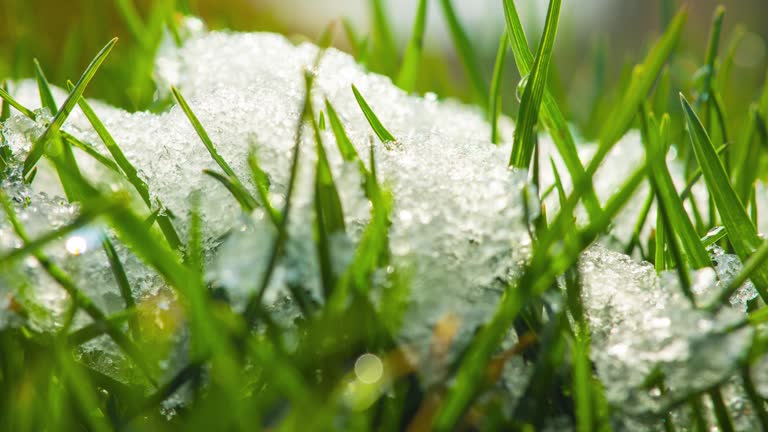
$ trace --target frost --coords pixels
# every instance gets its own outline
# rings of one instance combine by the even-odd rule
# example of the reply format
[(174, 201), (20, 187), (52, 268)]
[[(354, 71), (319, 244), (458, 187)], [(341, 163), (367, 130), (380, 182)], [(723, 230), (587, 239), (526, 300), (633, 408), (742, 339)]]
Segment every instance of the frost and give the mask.
[[(606, 388), (606, 396), (611, 403), (632, 414), (658, 413), (695, 391), (703, 391), (727, 379), (733, 372), (739, 361), (743, 360), (751, 343), (752, 329), (746, 328), (727, 333), (726, 329), (743, 318), (743, 314), (731, 308), (712, 314), (694, 308), (683, 294), (675, 274), (663, 273), (660, 278), (650, 264), (635, 262), (625, 255), (609, 251), (600, 246), (594, 246), (583, 254), (579, 268), (583, 279), (584, 303), (593, 336), (592, 351), (598, 374)], [(710, 268), (695, 272), (692, 278), (694, 292), (701, 293), (714, 289), (716, 282), (716, 273)]]
[[(732, 254), (726, 254), (720, 247), (713, 247), (711, 251), (713, 255), (714, 268), (717, 273), (718, 281), (717, 285), (718, 289), (715, 291), (719, 292), (727, 288), (730, 284), (743, 269), (743, 265), (740, 259), (736, 256)], [(752, 281), (748, 280), (743, 285), (736, 290), (729, 300), (732, 306), (738, 306), (745, 311), (747, 310), (747, 302), (758, 297), (758, 293)]]

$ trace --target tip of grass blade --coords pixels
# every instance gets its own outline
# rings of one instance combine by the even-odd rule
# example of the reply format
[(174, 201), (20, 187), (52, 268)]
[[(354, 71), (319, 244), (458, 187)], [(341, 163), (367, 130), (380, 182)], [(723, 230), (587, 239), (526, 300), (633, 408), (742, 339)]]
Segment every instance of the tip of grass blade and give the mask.
[(118, 40), (116, 36), (106, 44), (93, 59), (84, 72), (76, 84), (74, 89), (67, 98), (42, 136), (33, 143), (28, 155), (23, 164), (23, 169), (22, 174), (26, 177), (35, 166), (44, 153), (46, 144), (59, 130), (71, 112), (87, 86)]
[(384, 143), (389, 143), (396, 142), (396, 138), (385, 128), (379, 119), (365, 100), (354, 84), (350, 86), (359, 105), (370, 125), (380, 140)]

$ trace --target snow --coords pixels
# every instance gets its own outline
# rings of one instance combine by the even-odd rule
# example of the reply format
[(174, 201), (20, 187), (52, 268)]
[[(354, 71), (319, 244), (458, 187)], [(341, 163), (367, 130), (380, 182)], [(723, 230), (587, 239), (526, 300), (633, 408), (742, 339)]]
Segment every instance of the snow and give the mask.
[[(713, 314), (695, 308), (684, 295), (674, 272), (664, 272), (659, 276), (650, 264), (637, 262), (625, 255), (595, 245), (583, 254), (579, 267), (583, 279), (584, 305), (592, 333), (592, 352), (597, 372), (604, 384), (607, 398), (611, 403), (632, 414), (643, 415), (662, 412), (691, 393), (703, 391), (726, 380), (745, 357), (751, 343), (752, 330), (747, 328), (725, 333), (727, 328), (743, 319), (744, 314), (733, 308), (726, 308)], [(698, 301), (708, 291), (715, 290), (717, 273), (709, 267), (692, 273), (692, 289)], [(655, 373), (663, 377), (663, 385), (656, 385), (651, 378)]]

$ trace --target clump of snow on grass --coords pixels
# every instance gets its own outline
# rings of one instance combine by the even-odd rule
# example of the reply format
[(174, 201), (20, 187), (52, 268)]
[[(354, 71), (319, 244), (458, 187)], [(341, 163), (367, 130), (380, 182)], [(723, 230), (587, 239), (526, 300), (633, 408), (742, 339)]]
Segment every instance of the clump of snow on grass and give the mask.
[[(739, 361), (743, 360), (751, 343), (752, 330), (748, 328), (726, 333), (727, 328), (745, 317), (743, 313), (728, 307), (715, 314), (696, 309), (684, 295), (675, 273), (665, 272), (659, 277), (651, 264), (637, 262), (625, 255), (610, 251), (600, 246), (594, 246), (582, 255), (579, 268), (583, 279), (584, 305), (592, 331), (592, 357), (606, 390), (608, 400), (625, 411), (635, 414), (645, 414), (663, 411), (694, 391), (703, 391), (727, 379), (733, 372)], [(693, 292), (703, 293), (716, 288), (716, 272), (707, 267), (692, 274)]]

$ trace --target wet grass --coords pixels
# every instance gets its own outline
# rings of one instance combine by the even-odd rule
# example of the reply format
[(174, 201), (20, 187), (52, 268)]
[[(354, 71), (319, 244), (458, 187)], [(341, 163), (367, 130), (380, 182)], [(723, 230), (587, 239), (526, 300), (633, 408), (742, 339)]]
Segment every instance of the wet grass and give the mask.
[[(616, 216), (643, 182), (652, 186), (626, 250), (664, 270), (676, 270), (684, 293), (693, 300), (689, 270), (712, 266), (707, 247), (715, 244), (738, 255), (746, 266), (712, 304), (696, 305), (711, 312), (725, 306), (734, 290), (749, 278), (762, 297), (733, 329), (768, 323), (768, 243), (757, 233), (756, 182), (763, 179), (768, 146), (768, 81), (755, 90), (751, 108), (742, 111), (726, 104), (723, 93), (738, 37), (722, 57), (718, 54), (725, 9), (716, 9), (699, 80), (673, 78), (669, 71), (682, 51), (679, 43), (688, 14), (684, 8), (672, 15), (669, 2), (664, 2), (668, 25), (640, 63), (613, 89), (605, 89), (586, 110), (597, 113), (599, 101), (615, 98), (600, 128), (597, 153), (585, 168), (550, 77), (560, 1), (551, 1), (540, 44), (533, 54), (513, 0), (504, 0), (506, 31), (501, 36), (494, 69), (487, 77), (450, 0), (439, 1), (461, 65), (476, 104), (493, 126), (489, 142), (513, 142), (511, 165), (538, 171), (538, 136), (548, 132), (566, 166), (572, 187), (566, 188), (553, 161), (548, 161), (557, 179), (553, 188), (536, 194), (557, 193), (561, 208), (532, 222), (533, 250), (520, 278), (509, 282), (496, 310), (453, 364), (445, 384), (425, 388), (415, 365), (408, 364), (394, 338), (408, 300), (408, 270), (391, 267), (388, 236), (393, 198), (377, 176), (374, 152), (359, 156), (331, 103), (312, 106), (313, 74), (305, 73), (305, 94), (295, 132), (288, 186), (281, 209), (272, 204), (269, 177), (252, 151), (248, 160), (253, 182), (237, 178), (178, 89), (170, 91), (220, 170), (204, 172), (224, 185), (246, 213), (263, 208), (275, 229), (263, 278), (255, 282), (245, 310), (240, 314), (205, 280), (200, 203), (195, 204), (186, 238), (180, 238), (169, 209), (151, 199), (151, 191), (84, 97), (89, 83), (121, 48), (113, 39), (93, 59), (60, 107), (55, 104), (48, 78), (32, 52), (21, 52), (30, 62), (42, 105), (54, 116), (24, 161), (15, 160), (4, 142), (0, 147), (0, 180), (30, 183), (42, 158), (54, 165), (68, 200), (79, 204), (80, 214), (69, 224), (31, 239), (16, 212), (24, 203), (10, 200), (7, 191), (0, 191), (4, 218), (23, 242), (18, 248), (0, 252), (0, 271), (11, 273), (21, 261), (35, 261), (73, 300), (68, 320), (58, 332), (43, 332), (26, 322), (23, 293), (7, 293), (10, 307), (21, 323), (0, 330), (0, 430), (176, 430), (245, 429), (466, 430), (483, 429), (538, 430), (553, 416), (565, 418), (579, 431), (612, 430), (611, 416), (620, 408), (608, 405), (590, 358), (590, 330), (581, 301), (581, 283), (576, 267), (580, 254), (608, 231)], [(303, 134), (311, 132), (317, 156), (314, 181), (315, 245), (322, 277), (322, 304), (309, 299), (303, 287), (290, 287), (290, 294), (303, 316), (291, 329), (275, 323), (262, 299), (286, 245)], [(371, 1), (374, 26), (370, 35), (361, 35), (346, 21), (342, 26), (358, 61), (389, 75), (408, 93), (420, 90), (420, 78), (433, 72), (423, 51), (428, 1), (420, 1), (410, 38), (401, 58), (394, 40), (384, 1)], [(176, 43), (181, 43), (176, 12), (191, 10), (185, 2), (161, 1), (143, 17), (131, 0), (118, 0), (116, 5), (132, 40), (122, 57), (139, 60), (119, 74), (110, 73), (110, 87), (126, 87), (125, 103), (159, 110), (173, 101), (153, 101), (147, 75), (163, 28), (168, 28)], [(184, 364), (170, 377), (155, 364), (166, 338), (148, 333), (143, 301), (134, 298), (117, 246), (137, 256), (175, 291), (190, 336)], [(115, 279), (113, 288), (126, 306), (121, 312), (108, 316), (43, 252), (44, 247), (98, 220), (106, 226), (102, 247)], [(346, 269), (334, 270), (331, 238), (346, 231), (343, 209), (321, 132), (330, 128), (343, 159), (357, 164), (364, 180), (359, 186), (370, 202), (371, 218)], [(601, 203), (594, 193), (592, 177), (612, 147), (631, 128), (641, 129), (646, 157), (613, 195)], [(126, 383), (100, 373), (77, 355), (82, 344), (100, 337), (110, 338), (125, 355), (126, 368), (137, 370), (142, 379)], [(735, 429), (720, 387), (686, 397), (692, 427)], [(81, 175), (72, 152), (82, 150), (120, 177), (141, 199), (135, 203), (125, 191), (101, 191)], [(524, 356), (534, 371), (514, 407), (497, 390), (501, 366), (512, 356)], [(756, 337), (749, 357), (734, 372), (742, 381), (753, 410), (763, 427), (768, 423), (764, 399), (756, 390), (748, 367), (768, 350), (764, 335)], [(77, 104), (108, 151), (104, 154), (60, 129)], [(385, 126), (386, 116), (352, 84), (351, 91), (376, 136), (387, 146), (398, 140)], [(511, 81), (504, 61), (510, 50), (519, 75), (527, 77), (517, 112), (504, 111), (505, 81)], [(351, 369), (363, 353), (374, 353), (389, 378), (372, 383), (356, 382)], [(672, 146), (687, 165), (688, 184), (679, 191), (673, 183), (666, 157)], [(12, 108), (34, 121), (39, 115), (2, 90), (2, 121), (8, 121)], [(502, 113), (518, 119), (515, 136), (503, 137), (497, 126)], [(512, 327), (519, 333), (521, 346), (501, 353), (500, 343)], [(182, 392), (188, 402), (166, 417), (163, 403)], [(74, 331), (70, 328), (75, 312), (84, 311), (93, 323)], [(702, 180), (709, 194), (707, 202), (696, 202), (690, 187)], [(590, 216), (584, 225), (576, 226), (573, 212), (583, 204)], [(436, 325), (434, 338), (452, 340), (452, 332)], [(373, 297), (383, 268), (388, 290)], [(673, 431), (668, 412), (660, 413), (656, 421)], [(552, 298), (562, 299), (566, 307), (552, 314)], [(638, 235), (646, 224), (654, 227), (650, 240)], [(652, 204), (659, 208), (657, 220), (647, 220)], [(739, 138), (732, 141), (733, 124), (743, 125)], [(688, 214), (686, 203), (709, 212)], [(680, 106), (665, 103), (680, 91)], [(323, 49), (332, 41), (330, 29), (322, 39)], [(746, 112), (742, 119), (730, 112)]]

